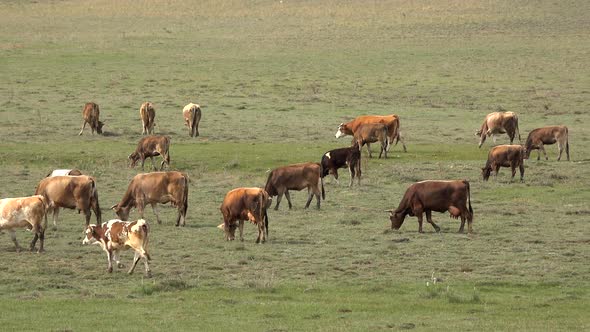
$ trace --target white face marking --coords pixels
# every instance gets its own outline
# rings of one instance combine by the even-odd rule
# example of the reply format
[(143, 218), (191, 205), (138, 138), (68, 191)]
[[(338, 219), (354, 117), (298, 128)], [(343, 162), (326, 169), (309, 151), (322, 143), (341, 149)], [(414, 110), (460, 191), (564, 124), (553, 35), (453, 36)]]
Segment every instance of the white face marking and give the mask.
[(331, 159), (330, 152), (328, 152), (325, 154), (328, 159)]
[(342, 131), (341, 129), (343, 124), (342, 122), (339, 126), (337, 131), (335, 135), (336, 138), (339, 138), (345, 135)]

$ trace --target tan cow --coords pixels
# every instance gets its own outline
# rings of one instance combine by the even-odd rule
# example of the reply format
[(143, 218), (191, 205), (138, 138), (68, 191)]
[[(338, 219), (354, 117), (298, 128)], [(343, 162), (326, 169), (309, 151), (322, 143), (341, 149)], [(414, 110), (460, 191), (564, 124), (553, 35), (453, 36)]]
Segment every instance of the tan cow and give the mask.
[(484, 181), (488, 180), (492, 171), (495, 171), (495, 177), (497, 177), (500, 167), (510, 167), (512, 172), (511, 183), (516, 173), (516, 168), (518, 167), (520, 171), (520, 181), (524, 183), (524, 159), (525, 153), (524, 148), (520, 145), (500, 145), (494, 147), (490, 150), (486, 164), (484, 168), (482, 168), (482, 176)]
[(387, 210), (390, 214), (391, 228), (397, 230), (401, 227), (407, 215), (418, 217), (419, 231), (422, 234), (423, 214), (425, 211), (427, 220), (434, 228), (439, 233), (440, 227), (433, 222), (431, 214), (434, 211), (443, 213), (448, 211), (451, 217), (456, 219), (461, 218), (461, 225), (458, 232), (462, 233), (464, 229), (466, 219), (468, 223), (468, 232), (472, 233), (473, 210), (470, 201), (470, 188), (468, 180), (453, 180), (449, 181), (441, 180), (430, 180), (413, 183), (406, 191), (397, 209), (393, 210)]
[(199, 105), (192, 103), (188, 103), (183, 109), (183, 115), (185, 123), (189, 130), (189, 136), (194, 137), (199, 136), (199, 132), (198, 128), (201, 117), (201, 109)]
[(374, 115), (360, 116), (349, 122), (340, 124), (335, 135), (337, 139), (346, 135), (354, 135), (360, 125), (371, 123), (381, 123), (386, 125), (388, 130), (388, 150), (393, 145), (397, 145), (397, 141), (401, 141), (405, 153), (407, 149), (400, 131), (400, 121), (399, 116), (392, 114), (393, 115), (380, 116)]
[(135, 167), (138, 160), (141, 160), (141, 168), (144, 169), (144, 165), (145, 159), (149, 157), (151, 160), (154, 171), (157, 169), (153, 157), (160, 155), (163, 159), (160, 166), (160, 170), (164, 170), (164, 163), (170, 168), (170, 157), (169, 153), (170, 137), (159, 135), (155, 135), (153, 136), (148, 136), (141, 138), (134, 152), (128, 156), (130, 167)]
[(99, 121), (99, 117), (100, 113), (98, 104), (92, 102), (86, 103), (83, 109), (83, 124), (79, 135), (82, 135), (84, 129), (87, 123), (88, 123), (91, 129), (91, 133), (94, 134), (95, 130), (99, 134), (103, 134), (102, 128), (104, 124), (103, 122)]
[(54, 170), (45, 177), (60, 176), (76, 176), (83, 175), (81, 171), (76, 169), (56, 169)]
[(151, 273), (148, 262), (151, 259), (147, 249), (149, 242), (149, 225), (145, 220), (141, 219), (131, 222), (127, 222), (115, 219), (100, 226), (92, 224), (87, 227), (82, 244), (98, 244), (107, 253), (108, 261), (108, 266), (107, 271), (112, 274), (113, 268), (113, 261), (115, 261), (120, 269), (125, 266), (119, 261), (119, 251), (130, 248), (134, 250), (135, 254), (133, 262), (128, 274), (132, 274), (140, 258), (144, 259), (146, 277), (151, 277)]
[(372, 158), (370, 147), (370, 143), (380, 142), (381, 146), (379, 157), (380, 159), (384, 152), (384, 157), (387, 158), (388, 142), (388, 130), (386, 125), (382, 123), (366, 123), (368, 124), (363, 124), (358, 127), (354, 134), (354, 139), (356, 144), (361, 152), (362, 146), (366, 144), (369, 158)]
[(496, 142), (496, 135), (506, 133), (510, 139), (510, 144), (512, 144), (517, 134), (519, 141), (521, 141), (520, 132), (519, 134), (518, 118), (517, 114), (513, 112), (493, 112), (486, 116), (480, 129), (474, 134), (480, 137), (478, 148), (482, 146), (488, 136), (492, 136), (494, 143)]
[(322, 198), (325, 199), (325, 194), (323, 182), (321, 175), (321, 167), (319, 163), (308, 162), (308, 163), (295, 164), (281, 167), (275, 169), (270, 172), (265, 186), (265, 190), (271, 197), (278, 196), (275, 208), (277, 211), (283, 194), (286, 196), (290, 210), (292, 206), (290, 198), (289, 190), (297, 190), (308, 189), (308, 199), (304, 208), (308, 208), (314, 195), (316, 196), (318, 210), (320, 207), (320, 192)]
[(236, 188), (227, 193), (220, 208), (222, 214), (225, 222), (217, 227), (224, 230), (226, 240), (230, 241), (235, 239), (235, 229), (239, 226), (240, 240), (243, 241), (243, 229), (244, 221), (248, 220), (252, 223), (258, 226), (258, 235), (256, 243), (264, 243), (268, 235), (268, 219), (267, 210), (273, 201), (267, 192), (261, 188)]
[(35, 234), (30, 245), (30, 250), (33, 251), (37, 240), (40, 239), (40, 245), (38, 252), (44, 252), (44, 234), (47, 222), (45, 217), (46, 209), (46, 202), (43, 196), (39, 195), (29, 197), (7, 198), (0, 200), (0, 231), (7, 230), (10, 234), (11, 238), (14, 243), (17, 252), (21, 250), (16, 238), (15, 228), (24, 228), (31, 231)]
[(142, 135), (149, 134), (147, 135), (153, 134), (155, 122), (155, 108), (151, 102), (144, 102), (140, 108), (140, 116), (142, 123)]
[(137, 208), (140, 218), (144, 219), (144, 209), (147, 204), (150, 204), (157, 219), (158, 224), (162, 224), (157, 209), (157, 204), (165, 204), (170, 202), (172, 206), (177, 207), (178, 213), (176, 222), (176, 226), (179, 226), (182, 218), (182, 226), (185, 226), (185, 222), (188, 205), (188, 187), (189, 179), (187, 175), (183, 173), (175, 171), (167, 172), (156, 172), (140, 174), (136, 175), (131, 181), (121, 201), (117, 204), (111, 207), (121, 220), (128, 220), (130, 211), (133, 207)]
[(538, 149), (538, 160), (540, 160), (540, 152), (541, 150), (544, 154), (547, 161), (548, 159), (544, 146), (557, 143), (559, 155), (557, 160), (560, 161), (563, 151), (565, 147), (568, 162), (570, 160), (569, 149), (568, 128), (565, 126), (548, 126), (535, 129), (529, 133), (525, 145), (525, 159), (528, 159), (532, 150)]
[(41, 180), (36, 189), (35, 195), (42, 195), (46, 200), (48, 207), (48, 213), (53, 210), (53, 223), (55, 227), (59, 212), (59, 208), (75, 209), (83, 212), (85, 216), (86, 226), (90, 225), (91, 209), (95, 213), (97, 224), (101, 224), (101, 212), (99, 202), (95, 178), (84, 175), (80, 176), (60, 176), (48, 177)]

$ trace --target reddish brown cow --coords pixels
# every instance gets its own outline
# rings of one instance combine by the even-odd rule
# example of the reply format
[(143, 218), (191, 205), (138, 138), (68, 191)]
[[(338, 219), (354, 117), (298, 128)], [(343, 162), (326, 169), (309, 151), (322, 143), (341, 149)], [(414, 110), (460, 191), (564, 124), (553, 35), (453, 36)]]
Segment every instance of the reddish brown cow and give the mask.
[(147, 204), (151, 204), (154, 214), (156, 215), (158, 224), (162, 224), (157, 209), (157, 204), (165, 204), (170, 202), (172, 206), (177, 207), (178, 213), (176, 222), (176, 226), (180, 226), (182, 218), (182, 226), (185, 226), (186, 216), (188, 205), (188, 187), (189, 179), (187, 175), (183, 173), (175, 171), (158, 172), (139, 174), (132, 179), (121, 201), (117, 204), (111, 207), (122, 221), (128, 220), (131, 208), (136, 207), (141, 218), (144, 219), (144, 209)]
[(84, 175), (79, 176), (60, 176), (48, 177), (41, 180), (36, 189), (35, 195), (42, 195), (46, 199), (48, 207), (47, 212), (53, 211), (53, 223), (55, 227), (59, 212), (59, 208), (64, 208), (75, 209), (83, 212), (85, 216), (86, 226), (90, 225), (91, 209), (95, 213), (97, 224), (101, 224), (101, 212), (99, 202), (95, 178)]
[(565, 147), (568, 162), (570, 160), (569, 149), (568, 128), (565, 126), (549, 126), (535, 129), (529, 133), (525, 145), (525, 159), (528, 159), (532, 150), (538, 149), (538, 160), (540, 160), (540, 152), (541, 150), (544, 154), (547, 161), (548, 159), (544, 146), (557, 143), (559, 155), (557, 159), (559, 161), (561, 158), (564, 147)]
[(492, 148), (488, 155), (488, 159), (484, 168), (482, 168), (482, 172), (483, 180), (487, 182), (493, 169), (496, 178), (500, 168), (501, 167), (511, 167), (512, 174), (511, 183), (516, 173), (516, 168), (518, 167), (520, 171), (520, 181), (524, 183), (524, 159), (525, 153), (524, 148), (520, 145), (500, 145)]
[(83, 124), (79, 135), (82, 135), (84, 129), (87, 123), (88, 123), (91, 129), (92, 135), (96, 130), (97, 134), (102, 134), (102, 128), (104, 124), (103, 122), (99, 121), (99, 117), (100, 113), (98, 104), (92, 102), (86, 103), (83, 109)]
[(153, 134), (155, 122), (155, 108), (151, 102), (146, 102), (141, 105), (140, 110), (140, 116), (142, 123), (142, 135), (149, 134), (147, 135)]
[(369, 158), (372, 158), (370, 147), (370, 143), (379, 142), (381, 143), (381, 147), (379, 157), (380, 159), (384, 152), (384, 157), (387, 158), (388, 142), (388, 134), (387, 125), (380, 123), (369, 123), (367, 124), (363, 124), (358, 127), (354, 134), (354, 140), (360, 151), (365, 144), (367, 145), (367, 149)]
[(358, 184), (360, 185), (361, 177), (361, 153), (357, 143), (353, 147), (341, 148), (328, 151), (322, 156), (321, 163), (321, 177), (323, 178), (332, 173), (334, 177), (338, 181), (338, 168), (348, 167), (350, 174), (350, 178), (349, 187), (352, 186), (353, 180), (356, 176), (358, 180)]
[(201, 117), (201, 109), (199, 105), (192, 103), (188, 103), (183, 109), (183, 115), (185, 124), (188, 128), (189, 132), (189, 136), (194, 137), (199, 136), (199, 132), (198, 128)]
[(316, 196), (318, 210), (320, 207), (320, 192), (322, 198), (325, 199), (325, 192), (320, 170), (320, 163), (307, 163), (295, 164), (277, 168), (271, 171), (267, 179), (265, 190), (271, 197), (278, 196), (275, 208), (277, 211), (283, 194), (286, 196), (290, 210), (292, 206), (290, 198), (289, 190), (297, 190), (308, 189), (308, 199), (304, 208), (308, 208), (314, 195)]
[(346, 135), (354, 135), (360, 125), (371, 123), (381, 123), (386, 125), (388, 130), (388, 150), (393, 145), (397, 145), (397, 141), (401, 141), (405, 153), (407, 150), (400, 131), (400, 121), (399, 116), (392, 114), (393, 115), (381, 116), (372, 115), (364, 116), (360, 116), (349, 122), (340, 124), (335, 135), (337, 139)]
[(222, 214), (224, 219), (224, 223), (218, 226), (224, 230), (226, 240), (230, 241), (235, 239), (235, 230), (239, 225), (240, 239), (243, 242), (243, 229), (244, 221), (247, 220), (258, 226), (258, 235), (256, 243), (264, 243), (268, 235), (268, 220), (267, 209), (271, 206), (272, 200), (267, 192), (260, 188), (236, 188), (227, 193), (220, 208)]
[(170, 157), (169, 153), (170, 137), (158, 135), (148, 136), (141, 138), (134, 152), (128, 156), (130, 163), (130, 167), (135, 167), (138, 160), (141, 160), (141, 168), (144, 169), (144, 165), (145, 159), (149, 157), (152, 163), (153, 169), (157, 170), (153, 157), (160, 155), (163, 159), (160, 166), (160, 170), (164, 170), (164, 163), (170, 168)]
[(480, 137), (479, 148), (483, 144), (488, 136), (492, 136), (494, 143), (496, 142), (496, 134), (501, 134), (506, 133), (510, 139), (510, 145), (518, 133), (518, 140), (521, 141), (518, 124), (518, 116), (513, 112), (493, 112), (486, 116), (480, 130), (476, 131), (475, 135)]
[(40, 246), (38, 252), (44, 252), (44, 234), (47, 222), (45, 217), (46, 207), (46, 202), (43, 196), (38, 195), (29, 197), (7, 198), (0, 200), (0, 231), (7, 230), (10, 234), (11, 238), (15, 245), (17, 252), (21, 250), (16, 238), (15, 228), (25, 228), (35, 234), (30, 246), (30, 250), (33, 251), (37, 240), (40, 239)]
[(397, 209), (395, 210), (389, 210), (392, 229), (399, 229), (403, 223), (406, 215), (414, 216), (418, 217), (419, 231), (422, 234), (423, 214), (425, 211), (427, 220), (435, 229), (437, 233), (441, 229), (432, 221), (431, 212), (434, 211), (443, 213), (449, 211), (451, 217), (457, 218), (461, 217), (461, 225), (459, 229), (460, 234), (464, 231), (465, 219), (468, 223), (468, 232), (472, 233), (473, 210), (470, 201), (470, 191), (469, 182), (465, 180), (443, 181), (438, 181), (431, 180), (413, 183), (406, 191)]
[(147, 249), (149, 241), (149, 228), (148, 224), (145, 220), (141, 219), (131, 222), (127, 222), (115, 219), (109, 221), (103, 225), (99, 226), (92, 224), (87, 227), (82, 244), (99, 244), (103, 250), (107, 253), (108, 259), (108, 266), (107, 270), (110, 274), (113, 270), (113, 259), (119, 268), (124, 267), (119, 258), (119, 251), (131, 248), (135, 251), (135, 256), (131, 267), (127, 274), (132, 274), (140, 258), (144, 259), (146, 276), (151, 277), (151, 273), (148, 262), (151, 259)]

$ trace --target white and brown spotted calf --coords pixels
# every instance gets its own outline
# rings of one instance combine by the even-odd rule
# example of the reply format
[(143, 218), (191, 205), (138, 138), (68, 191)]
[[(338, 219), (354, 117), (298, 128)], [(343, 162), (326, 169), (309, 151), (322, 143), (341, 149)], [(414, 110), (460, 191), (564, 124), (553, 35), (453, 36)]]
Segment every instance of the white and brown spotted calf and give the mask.
[(0, 231), (7, 230), (10, 234), (11, 238), (15, 245), (17, 253), (21, 249), (16, 238), (15, 229), (20, 228), (24, 228), (34, 233), (34, 237), (30, 245), (30, 250), (33, 251), (37, 240), (40, 239), (40, 246), (38, 252), (44, 252), (44, 234), (46, 227), (46, 221), (45, 217), (46, 209), (46, 203), (44, 197), (39, 195), (29, 197), (7, 198), (0, 200)]
[(107, 253), (108, 263), (107, 270), (110, 274), (113, 270), (113, 262), (114, 260), (119, 268), (124, 267), (119, 260), (119, 251), (130, 248), (134, 250), (135, 254), (133, 262), (127, 274), (132, 274), (140, 258), (144, 258), (145, 270), (146, 276), (150, 277), (151, 273), (148, 261), (151, 259), (147, 249), (149, 241), (149, 227), (147, 222), (142, 219), (125, 222), (114, 218), (101, 226), (92, 224), (87, 227), (82, 244), (98, 244)]

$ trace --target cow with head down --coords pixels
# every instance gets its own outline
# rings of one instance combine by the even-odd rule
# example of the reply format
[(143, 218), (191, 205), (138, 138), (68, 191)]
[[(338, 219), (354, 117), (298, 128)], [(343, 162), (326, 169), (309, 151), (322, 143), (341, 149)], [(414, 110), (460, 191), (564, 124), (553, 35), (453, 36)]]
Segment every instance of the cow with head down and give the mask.
[(494, 147), (490, 150), (486, 164), (482, 169), (482, 176), (484, 181), (488, 180), (493, 170), (495, 173), (495, 177), (497, 177), (500, 167), (510, 167), (512, 172), (511, 183), (516, 173), (516, 168), (518, 167), (520, 171), (520, 181), (524, 183), (524, 165), (525, 149), (520, 145), (500, 145)]
[(522, 140), (519, 132), (518, 117), (516, 113), (512, 112), (494, 112), (488, 114), (485, 118), (480, 129), (476, 131), (475, 135), (480, 137), (479, 145), (480, 149), (487, 137), (492, 136), (494, 143), (496, 142), (496, 135), (505, 133), (509, 136), (510, 144), (512, 144), (517, 134), (520, 142)]
[(439, 233), (440, 227), (433, 222), (431, 214), (434, 211), (443, 213), (448, 211), (451, 217), (456, 219), (461, 218), (461, 225), (458, 232), (462, 233), (464, 229), (466, 219), (468, 223), (468, 232), (472, 233), (473, 210), (471, 206), (470, 197), (470, 188), (468, 180), (453, 180), (449, 181), (441, 180), (430, 180), (413, 183), (406, 191), (397, 209), (393, 210), (387, 210), (390, 214), (391, 228), (397, 230), (401, 227), (407, 215), (418, 217), (419, 228), (419, 232), (423, 234), (423, 213), (426, 213), (427, 220), (434, 228)]
[(135, 167), (138, 161), (141, 161), (141, 168), (144, 169), (144, 162), (149, 156), (154, 170), (157, 170), (153, 157), (158, 156), (162, 156), (162, 161), (160, 165), (160, 170), (164, 170), (164, 163), (170, 168), (170, 159), (169, 148), (171, 140), (169, 136), (157, 135), (152, 135), (150, 136), (142, 137), (138, 143), (135, 151), (128, 156), (130, 167)]
[(78, 135), (82, 135), (83, 131), (88, 123), (91, 129), (91, 133), (94, 134), (95, 130), (99, 134), (103, 133), (102, 129), (104, 124), (103, 122), (99, 121), (100, 112), (98, 104), (92, 102), (88, 102), (90, 103), (86, 103), (83, 109), (83, 124), (81, 130)]
[(227, 193), (220, 208), (222, 214), (225, 222), (217, 227), (224, 230), (226, 240), (230, 241), (235, 239), (235, 229), (239, 226), (240, 240), (243, 241), (243, 229), (244, 221), (247, 220), (254, 224), (258, 227), (258, 235), (256, 243), (264, 243), (268, 236), (268, 219), (267, 210), (270, 206), (272, 202), (271, 196), (262, 188), (251, 187), (253, 188), (237, 188), (232, 190)]

